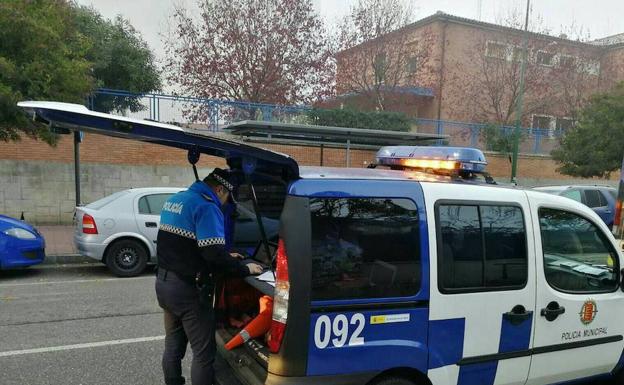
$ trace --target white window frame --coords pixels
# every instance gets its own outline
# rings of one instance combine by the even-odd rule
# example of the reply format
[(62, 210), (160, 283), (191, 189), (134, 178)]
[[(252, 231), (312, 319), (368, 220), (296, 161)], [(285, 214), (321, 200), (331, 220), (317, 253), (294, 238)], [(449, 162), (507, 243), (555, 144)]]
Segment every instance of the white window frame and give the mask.
[[(563, 117), (555, 117), (555, 130), (557, 130), (557, 120), (561, 119), (562, 120), (569, 120), (571, 123), (572, 127), (573, 127), (575, 123), (573, 118), (565, 116), (561, 116)], [(563, 132), (562, 130), (561, 132)]]
[[(504, 60), (509, 60), (509, 45), (506, 43), (501, 42), (493, 40), (488, 40), (487, 42), (486, 40), (485, 55), (486, 57), (495, 59)], [(504, 57), (502, 57), (496, 56), (491, 54), (490, 48), (490, 44), (494, 44), (500, 46), (504, 48)]]
[[(564, 54), (559, 54), (561, 55), (557, 55), (557, 63), (560, 68), (575, 68), (576, 64), (579, 59), (577, 56)], [(562, 59), (565, 58), (572, 58), (574, 61), (571, 67), (566, 67), (562, 65)]]
[(557, 117), (552, 115), (542, 114), (532, 114), (531, 119), (531, 131), (533, 131), (533, 129), (538, 129), (543, 130), (546, 128), (534, 127), (533, 128), (533, 123), (536, 117), (539, 118), (548, 118), (549, 120), (549, 127), (547, 128), (548, 132), (548, 137), (553, 138), (554, 138), (554, 134), (556, 129), (556, 121)]
[[(553, 53), (545, 50), (537, 50), (535, 56), (535, 61), (538, 65), (546, 67), (553, 67), (556, 63), (556, 54)], [(540, 53), (544, 53), (547, 54), (552, 55), (552, 59), (550, 64), (546, 64), (542, 63), (539, 62), (539, 57)]]
[[(510, 54), (509, 53), (510, 57), (509, 60), (512, 61), (522, 62), (522, 58), (523, 52), (524, 50), (522, 46), (515, 45), (511, 45)], [(520, 55), (518, 58), (514, 58), (514, 52), (516, 48), (519, 49), (520, 53)], [(527, 46), (527, 51), (529, 51), (529, 49)], [(527, 59), (529, 55), (527, 53)]]

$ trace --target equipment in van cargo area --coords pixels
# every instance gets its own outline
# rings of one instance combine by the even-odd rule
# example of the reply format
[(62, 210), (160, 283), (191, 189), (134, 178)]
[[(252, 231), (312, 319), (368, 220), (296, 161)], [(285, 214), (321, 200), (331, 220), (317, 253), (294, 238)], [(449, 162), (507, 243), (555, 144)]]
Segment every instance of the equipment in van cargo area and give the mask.
[(624, 309), (622, 257), (609, 230), (595, 212), (577, 201), (529, 190), (487, 185), (493, 181), (485, 174), (486, 159), (479, 150), (462, 148), (398, 146), (381, 148), (372, 169), (300, 168), (291, 157), (209, 135), (199, 135), (179, 128), (88, 111), (83, 107), (31, 102), (19, 104), (52, 125), (151, 142), (223, 157), (241, 182), (238, 193), (249, 195), (255, 213), (280, 220), (279, 239), (259, 239), (254, 255), (275, 272), (275, 284), (251, 277), (222, 281), (217, 309), (217, 349), (244, 385), (470, 385), (555, 384), (614, 377), (617, 384), (624, 383)]
[(271, 324), (271, 317), (273, 309), (273, 299), (269, 296), (264, 296), (260, 297), (259, 314), (225, 345), (226, 350), (231, 350), (247, 341), (251, 338), (254, 338), (262, 336), (267, 332), (268, 332)]

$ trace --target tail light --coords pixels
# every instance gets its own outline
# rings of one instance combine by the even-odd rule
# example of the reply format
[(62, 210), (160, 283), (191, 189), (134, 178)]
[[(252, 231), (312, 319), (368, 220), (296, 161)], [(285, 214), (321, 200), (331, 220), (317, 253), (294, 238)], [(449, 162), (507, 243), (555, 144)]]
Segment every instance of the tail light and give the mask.
[(283, 241), (281, 238), (278, 243), (276, 263), (276, 276), (274, 296), (272, 320), (270, 331), (268, 337), (268, 345), (271, 353), (278, 353), (280, 349), (284, 335), (286, 327), (288, 313), (289, 291), (290, 288), (288, 270), (288, 259)]
[(82, 232), (86, 234), (98, 234), (96, 223), (93, 217), (88, 214), (84, 214), (82, 218)]
[(622, 208), (622, 201), (619, 199), (616, 200), (613, 227), (613, 231), (614, 235), (618, 235), (619, 230), (621, 222)]

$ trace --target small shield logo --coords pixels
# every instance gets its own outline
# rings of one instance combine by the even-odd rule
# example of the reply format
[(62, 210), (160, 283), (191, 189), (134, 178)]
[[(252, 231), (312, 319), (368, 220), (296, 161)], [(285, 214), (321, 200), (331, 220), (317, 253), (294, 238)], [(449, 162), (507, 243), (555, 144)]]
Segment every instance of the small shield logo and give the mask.
[(581, 322), (585, 325), (590, 324), (595, 318), (598, 311), (596, 303), (594, 300), (587, 300), (583, 305), (579, 314)]

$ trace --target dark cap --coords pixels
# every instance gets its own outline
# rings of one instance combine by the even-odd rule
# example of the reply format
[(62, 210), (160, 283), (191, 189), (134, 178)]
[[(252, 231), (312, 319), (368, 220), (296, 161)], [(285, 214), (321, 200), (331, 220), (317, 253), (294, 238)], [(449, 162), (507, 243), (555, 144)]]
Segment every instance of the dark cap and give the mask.
[(203, 181), (211, 180), (216, 182), (226, 188), (230, 192), (234, 190), (233, 178), (229, 171), (218, 168), (215, 168)]

